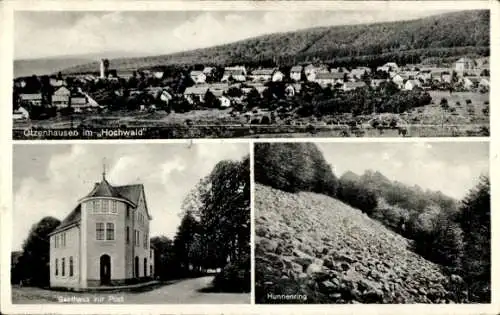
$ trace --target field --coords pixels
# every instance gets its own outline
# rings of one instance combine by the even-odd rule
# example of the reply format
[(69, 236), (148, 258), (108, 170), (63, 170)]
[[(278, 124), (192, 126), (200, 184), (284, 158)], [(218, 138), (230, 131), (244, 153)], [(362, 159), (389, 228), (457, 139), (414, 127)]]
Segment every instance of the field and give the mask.
[[(97, 130), (108, 128), (115, 129), (140, 128), (144, 130), (143, 135), (135, 138), (230, 138), (253, 137), (258, 138), (281, 137), (397, 137), (401, 136), (399, 129), (386, 126), (382, 128), (373, 128), (369, 122), (371, 118), (379, 117), (379, 114), (355, 117), (361, 124), (354, 128), (333, 121), (344, 118), (330, 116), (320, 117), (298, 117), (290, 113), (288, 118), (269, 124), (256, 124), (253, 119), (271, 115), (270, 112), (260, 110), (255, 113), (242, 113), (234, 112), (230, 109), (207, 109), (203, 110), (195, 110), (185, 113), (168, 113), (162, 110), (154, 112), (124, 111), (105, 112), (100, 114), (92, 113), (79, 113), (72, 116), (59, 116), (44, 120), (14, 121), (14, 139), (34, 139), (23, 134), (25, 129), (67, 129), (94, 130), (93, 135), (86, 138), (99, 138)], [(404, 126), (407, 137), (489, 136), (489, 113), (484, 110), (489, 108), (489, 94), (484, 94), (469, 92), (456, 92), (430, 91), (433, 100), (431, 104), (413, 109), (401, 114), (381, 114), (396, 117), (402, 123), (397, 126)], [(441, 104), (442, 98), (446, 99), (449, 107), (445, 109)]]

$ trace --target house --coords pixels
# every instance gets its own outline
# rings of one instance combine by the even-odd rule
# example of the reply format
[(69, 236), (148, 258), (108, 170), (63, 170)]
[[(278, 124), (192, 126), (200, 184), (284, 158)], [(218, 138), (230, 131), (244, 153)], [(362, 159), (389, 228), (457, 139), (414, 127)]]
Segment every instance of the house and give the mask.
[(50, 287), (55, 288), (65, 288), (80, 289), (119, 285), (151, 279), (154, 274), (154, 253), (150, 245), (149, 233), (151, 217), (146, 201), (144, 188), (143, 184), (119, 186), (113, 186), (107, 180), (103, 171), (102, 180), (94, 185), (93, 189), (84, 197), (80, 199), (75, 207), (53, 232), (49, 234), (50, 240)]
[(461, 58), (455, 62), (454, 69), (457, 73), (462, 74), (467, 71), (475, 69), (475, 63), (473, 59), (467, 57), (463, 57)]
[(452, 75), (448, 73), (445, 73), (441, 74), (441, 81), (447, 83), (451, 83), (452, 81)]
[(361, 81), (357, 82), (346, 82), (344, 83), (342, 88), (344, 91), (348, 91), (355, 90), (361, 88), (363, 88), (367, 86), (365, 82)]
[(60, 87), (64, 85), (66, 85), (66, 83), (63, 79), (51, 78), (49, 79), (49, 83), (52, 87), (56, 87), (56, 88)]
[(21, 93), (19, 96), (21, 101), (29, 103), (33, 105), (38, 106), (42, 105), (42, 97), (41, 93)]
[(297, 83), (292, 83), (294, 84), (287, 84), (285, 88), (285, 95), (289, 97), (291, 97), (295, 95), (301, 91), (302, 87), (302, 85)]
[(275, 82), (279, 82), (283, 81), (284, 77), (284, 75), (281, 71), (277, 70), (273, 73), (272, 77), (272, 81)]
[(481, 89), (489, 90), (490, 88), (490, 82), (489, 78), (481, 78), (480, 82), (479, 83), (478, 87)]
[(316, 74), (314, 82), (318, 83), (322, 86), (332, 85), (333, 86), (338, 83), (339, 84), (343, 84), (344, 82), (344, 73), (335, 73), (337, 72), (331, 73), (329, 72), (325, 73), (321, 72)]
[(185, 99), (191, 104), (198, 102), (203, 102), (206, 92), (210, 89), (206, 86), (192, 86), (185, 89), (184, 94), (183, 93)]
[(404, 85), (405, 79), (402, 74), (397, 74), (393, 77), (392, 78), (392, 82), (393, 82), (397, 85), (399, 89), (402, 89)]
[(387, 80), (385, 79), (374, 79), (370, 80), (370, 86), (373, 88), (378, 88), (384, 83), (382, 82), (387, 82)]
[(364, 78), (362, 77), (364, 76), (371, 73), (371, 69), (367, 67), (358, 67), (356, 68), (351, 70), (350, 74), (351, 74), (353, 78), (360, 79)]
[(191, 79), (196, 83), (194, 84), (201, 84), (206, 82), (207, 77), (205, 73), (202, 72), (204, 71), (191, 71), (190, 74)]
[(394, 62), (389, 62), (381, 66), (377, 67), (377, 71), (387, 72), (388, 73), (393, 71), (398, 73), (399, 69), (398, 65)]
[(204, 67), (203, 71), (202, 72), (207, 76), (209, 76), (213, 74), (215, 70), (215, 68), (213, 67)]
[(422, 70), (416, 75), (416, 79), (418, 79), (424, 82), (426, 82), (431, 81), (432, 77), (431, 70)]
[(267, 82), (272, 80), (274, 72), (277, 70), (275, 69), (258, 69), (251, 72), (250, 77), (253, 81), (260, 82)]
[(290, 71), (290, 78), (295, 81), (301, 81), (302, 78), (303, 68), (302, 66), (293, 66)]
[(13, 120), (20, 120), (29, 119), (29, 113), (24, 107), (20, 107), (16, 110), (14, 110), (13, 115)]
[(410, 79), (412, 80), (407, 80), (404, 85), (404, 90), (412, 90), (416, 88), (418, 88), (422, 86), (422, 83), (418, 80), (414, 80)]
[(310, 64), (304, 68), (304, 72), (306, 77), (308, 81), (314, 82), (317, 74), (320, 73), (327, 73), (329, 72), (327, 67), (323, 65), (317, 66)]
[(157, 71), (153, 71), (152, 74), (154, 78), (158, 79), (162, 79), (164, 75), (164, 71), (156, 70)]
[(81, 112), (83, 108), (89, 107), (89, 104), (87, 99), (85, 95), (78, 93), (74, 93), (76, 94), (71, 95), (70, 102), (72, 108), (74, 108), (74, 111), (77, 112)]
[(221, 80), (221, 82), (229, 82), (230, 78), (235, 81), (238, 82), (245, 82), (246, 80), (246, 69), (243, 67), (226, 67), (224, 71), (223, 76)]
[(168, 104), (173, 98), (173, 96), (170, 92), (165, 89), (163, 89), (160, 95), (160, 100)]
[(220, 106), (224, 108), (230, 107), (231, 105), (231, 100), (227, 97), (223, 95), (221, 96), (219, 96), (218, 99), (220, 102)]
[(68, 107), (69, 105), (71, 92), (70, 91), (67, 87), (63, 86), (61, 86), (61, 87), (54, 91), (53, 95), (52, 96), (52, 105), (58, 107), (56, 108), (61, 108)]

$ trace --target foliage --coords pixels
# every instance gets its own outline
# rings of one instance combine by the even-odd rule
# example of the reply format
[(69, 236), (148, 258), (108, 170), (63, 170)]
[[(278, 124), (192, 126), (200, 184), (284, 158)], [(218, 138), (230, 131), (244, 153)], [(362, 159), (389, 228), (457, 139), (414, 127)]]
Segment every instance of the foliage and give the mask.
[(251, 277), (250, 272), (250, 255), (246, 255), (236, 261), (230, 263), (223, 268), (221, 272), (217, 274), (213, 281), (213, 286), (216, 291), (231, 292), (250, 292)]
[(29, 233), (28, 238), (24, 241), (23, 246), (22, 254), (18, 262), (13, 271), (17, 279), (21, 280), (26, 284), (43, 287), (49, 285), (50, 279), (50, 241), (49, 234), (60, 224), (59, 220), (53, 217), (45, 217), (37, 223), (33, 225)]
[(341, 200), (350, 205), (361, 210), (369, 215), (371, 215), (377, 206), (377, 198), (374, 192), (364, 186), (360, 182), (349, 180), (341, 179), (339, 187), (337, 191), (337, 197)]
[(469, 193), (462, 203), (460, 216), (458, 220), (463, 231), (464, 235), (464, 248), (463, 267), (464, 279), (469, 286), (469, 299), (474, 302), (489, 303), (491, 299), (491, 238), (491, 227), (490, 182), (488, 177), (482, 176), (478, 185), (473, 189)]
[(309, 191), (335, 196), (337, 187), (337, 180), (332, 172), (330, 167), (325, 160), (321, 152), (314, 143), (256, 143), (254, 148), (255, 152), (255, 180), (260, 183), (279, 189), (290, 192)]
[[(320, 27), (292, 32), (280, 33), (261, 36), (224, 45), (161, 56), (136, 58), (119, 58), (111, 61), (116, 69), (133, 67), (137, 68), (168, 64), (187, 65), (201, 64), (219, 65), (246, 64), (250, 66), (260, 65), (264, 67), (276, 65), (289, 66), (295, 63), (312, 62), (319, 59), (324, 61), (333, 60), (341, 66), (356, 62), (372, 67), (391, 61), (399, 63), (414, 63), (426, 58), (456, 56), (471, 54), (489, 54), (489, 10), (478, 10), (444, 14), (415, 20), (372, 24)], [(98, 69), (98, 62), (80, 65), (66, 70), (65, 72), (83, 72)]]

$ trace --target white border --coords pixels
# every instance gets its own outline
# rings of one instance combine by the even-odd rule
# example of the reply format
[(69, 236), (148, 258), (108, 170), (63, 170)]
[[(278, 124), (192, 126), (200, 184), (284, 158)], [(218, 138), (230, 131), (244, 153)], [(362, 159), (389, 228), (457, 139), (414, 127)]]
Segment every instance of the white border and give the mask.
[[(51, 141), (11, 141), (12, 125), (10, 106), (12, 100), (13, 50), (13, 14), (14, 10), (47, 11), (55, 10), (88, 11), (132, 11), (187, 10), (191, 11), (226, 10), (309, 10), (381, 10), (419, 10), (425, 7), (436, 9), (491, 9), (491, 86), (500, 86), (498, 79), (500, 68), (499, 56), (500, 32), (499, 2), (493, 0), (485, 1), (304, 1), (263, 2), (237, 1), (163, 1), (159, 0), (139, 1), (90, 1), (86, 0), (72, 1), (38, 1), (4, 0), (0, 5), (0, 67), (1, 71), (0, 88), (0, 97), (4, 106), (0, 107), (0, 145), (2, 149), (0, 156), (0, 205), (1, 259), (0, 263), (1, 289), (1, 312), (9, 314), (27, 313), (32, 314), (54, 313), (67, 314), (143, 314), (188, 313), (210, 314), (215, 313), (239, 314), (244, 313), (302, 314), (306, 313), (365, 314), (396, 314), (405, 313), (446, 314), (495, 314), (500, 312), (500, 297), (498, 293), (500, 278), (500, 259), (498, 254), (499, 245), (498, 216), (493, 209), (492, 217), (492, 304), (482, 305), (104, 305), (59, 304), (27, 305), (11, 304), (10, 275), (11, 225), (12, 215), (12, 143), (35, 144), (47, 143)], [(137, 140), (60, 140), (57, 144), (70, 143), (183, 143), (187, 142), (202, 143), (228, 142), (235, 143), (248, 142), (251, 147), (253, 142), (364, 142), (445, 142), (490, 141), (490, 174), (493, 196), (500, 196), (497, 164), (499, 159), (498, 128), (493, 118), (500, 115), (499, 103), (500, 97), (498, 90), (492, 88), (490, 95), (491, 138), (311, 138), (249, 139)], [(492, 197), (492, 209), (500, 208), (499, 198)], [(254, 217), (252, 197), (252, 223)], [(253, 234), (250, 242), (253, 249)], [(252, 258), (252, 272), (255, 266)], [(253, 171), (253, 160), (250, 167)]]

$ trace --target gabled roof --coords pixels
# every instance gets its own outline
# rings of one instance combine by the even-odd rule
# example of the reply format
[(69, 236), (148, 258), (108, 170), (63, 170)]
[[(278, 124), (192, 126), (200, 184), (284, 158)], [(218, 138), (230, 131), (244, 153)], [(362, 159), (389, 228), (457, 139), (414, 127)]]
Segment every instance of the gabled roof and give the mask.
[(293, 72), (301, 72), (303, 68), (302, 66), (293, 66), (290, 71)]
[(366, 86), (366, 83), (362, 81), (358, 81), (360, 82), (348, 82), (344, 83), (345, 87), (349, 87), (353, 88), (362, 87)]
[(273, 73), (277, 70), (275, 69), (257, 69), (252, 72), (252, 75), (273, 75)]
[(196, 71), (194, 70), (190, 72), (190, 75), (193, 76), (205, 75), (203, 71)]
[(57, 226), (55, 230), (48, 235), (52, 235), (57, 233), (81, 221), (81, 204), (78, 204), (62, 222)]
[(331, 79), (335, 80), (344, 78), (344, 74), (335, 72), (334, 73), (326, 72), (321, 72), (316, 74), (316, 79), (321, 79), (326, 80)]
[(184, 91), (184, 95), (189, 95), (193, 94), (198, 95), (204, 94), (207, 92), (208, 88), (207, 86), (191, 86), (193, 87), (189, 87)]

